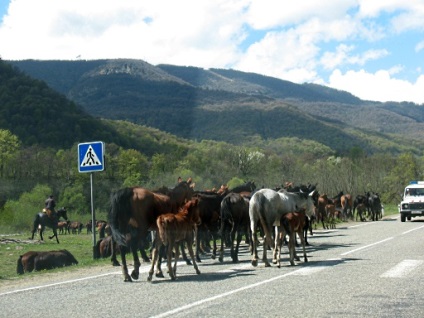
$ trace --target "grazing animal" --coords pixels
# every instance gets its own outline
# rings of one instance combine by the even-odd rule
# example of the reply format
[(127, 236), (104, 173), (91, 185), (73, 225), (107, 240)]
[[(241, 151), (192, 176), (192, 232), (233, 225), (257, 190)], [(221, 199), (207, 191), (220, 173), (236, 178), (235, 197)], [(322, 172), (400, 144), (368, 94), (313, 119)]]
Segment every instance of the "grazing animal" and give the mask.
[(68, 230), (68, 227), (69, 221), (60, 221), (59, 220), (58, 225), (59, 234), (66, 234)]
[(381, 220), (382, 214), (382, 206), (380, 198), (378, 193), (370, 193), (369, 197), (368, 198), (369, 207), (371, 215), (372, 220), (374, 221), (378, 221), (379, 217)]
[(329, 202), (325, 207), (325, 211), (326, 215), (329, 220), (330, 227), (331, 229), (335, 229), (336, 227), (336, 220), (338, 217), (338, 212), (336, 209), (335, 205), (331, 202)]
[[(238, 252), (243, 233), (246, 237), (250, 237), (249, 200), (238, 193), (229, 193), (224, 198), (221, 203), (220, 217), (221, 221), (221, 226), (220, 230), (221, 238), (221, 249), (219, 258), (219, 262), (223, 262), (224, 254), (224, 241), (229, 235), (229, 242), (231, 250), (231, 257), (233, 262), (238, 262)], [(236, 245), (234, 249), (234, 243), (236, 232), (237, 234)]]
[(68, 224), (68, 233), (77, 234), (77, 233), (80, 234), (82, 230), (83, 226), (83, 224), (81, 222), (77, 221), (73, 221)]
[(360, 203), (356, 206), (357, 212), (356, 221), (358, 217), (358, 215), (361, 221), (365, 221), (365, 217), (363, 216), (366, 211), (366, 207), (365, 203)]
[[(156, 221), (158, 233), (153, 251), (152, 264), (148, 277), (148, 281), (152, 280), (155, 264), (157, 267), (157, 273), (161, 273), (159, 258), (159, 250), (163, 244), (167, 248), (167, 260), (168, 272), (172, 280), (176, 279), (177, 262), (179, 257), (179, 242), (183, 242), (187, 243), (188, 250), (194, 267), (197, 274), (200, 274), (195, 258), (193, 250), (194, 232), (200, 223), (199, 208), (199, 199), (193, 198), (182, 207), (177, 214), (169, 213), (159, 215)], [(175, 249), (175, 260), (173, 268), (172, 266), (172, 254)], [(163, 277), (163, 275), (158, 276)]]
[(23, 274), (26, 272), (54, 269), (55, 268), (74, 265), (78, 264), (78, 262), (75, 258), (69, 251), (64, 249), (65, 250), (45, 251), (40, 252), (34, 251), (30, 251), (20, 256), (17, 262), (17, 274)]
[[(271, 189), (261, 189), (254, 194), (250, 200), (249, 207), (249, 212), (251, 231), (252, 235), (251, 239), (252, 249), (252, 265), (256, 267), (258, 262), (257, 243), (257, 237), (256, 228), (259, 222), (264, 230), (265, 236), (262, 261), (264, 262), (266, 267), (270, 266), (267, 257), (267, 245), (274, 248), (274, 255), (273, 262), (280, 265), (280, 257), (277, 258), (277, 251), (276, 247), (280, 238), (279, 232), (281, 231), (280, 222), (281, 218), (284, 214), (304, 208), (308, 216), (312, 216), (314, 212), (314, 206), (312, 196), (315, 186), (309, 187), (302, 186), (302, 190), (298, 193), (288, 192), (284, 189), (277, 192)], [(275, 225), (275, 234), (274, 238), (276, 242), (273, 241), (272, 228)]]
[(57, 243), (59, 242), (57, 231), (59, 219), (63, 217), (66, 221), (68, 220), (66, 208), (62, 207), (62, 208), (58, 210), (49, 217), (46, 213), (40, 212), (36, 214), (33, 224), (32, 235), (30, 239), (33, 240), (36, 231), (40, 228), (39, 233), (41, 241), (43, 241), (43, 233), (46, 226), (50, 227), (53, 231), (53, 235), (48, 237), (51, 239), (56, 237)]
[[(355, 210), (357, 210), (355, 219), (357, 222), (358, 218), (358, 216), (361, 221), (365, 221), (366, 220), (364, 214), (363, 214), (366, 210), (368, 213), (369, 209), (369, 203), (368, 201), (369, 193), (364, 194), (366, 195), (358, 195), (356, 196), (354, 201), (353, 202), (353, 215), (355, 215)], [(361, 205), (361, 210), (360, 212), (358, 206)]]
[[(156, 220), (159, 215), (166, 213), (177, 213), (179, 208), (188, 200), (190, 200), (193, 194), (193, 190), (189, 182), (181, 181), (166, 195), (155, 193), (142, 187), (131, 187), (118, 190), (111, 195), (111, 208), (109, 214), (109, 223), (112, 233), (113, 240), (119, 245), (120, 249), (122, 271), (125, 282), (130, 282), (134, 279), (138, 279), (139, 275), (139, 268), (141, 264), (138, 257), (138, 251), (139, 243), (148, 235), (150, 230), (157, 230)], [(134, 268), (130, 277), (128, 270), (126, 259), (126, 254), (130, 247), (134, 261)], [(131, 235), (130, 236), (129, 248), (127, 241), (127, 234)]]
[(317, 206), (316, 210), (317, 214), (317, 221), (319, 224), (320, 220), (322, 223), (323, 229), (328, 229), (328, 216), (326, 208), (327, 204), (328, 206), (329, 199), (326, 193), (321, 195), (320, 194), (317, 200)]
[(213, 246), (211, 258), (214, 259), (216, 258), (217, 248), (216, 242), (219, 237), (220, 217), (221, 203), (223, 199), (227, 193), (225, 192), (221, 194), (202, 194), (196, 193), (195, 197), (199, 198), (199, 210), (201, 221), (201, 223), (198, 228), (198, 234), (196, 240), (196, 261), (201, 262), (200, 256), (201, 248), (201, 243), (209, 244), (210, 240), (210, 235), (212, 236)]
[[(303, 229), (304, 229), (307, 217), (303, 212), (289, 212), (291, 213), (284, 214), (281, 221), (284, 231), (280, 232), (284, 235), (283, 236), (287, 233), (289, 236), (289, 245), (290, 263), (293, 267), (295, 265), (294, 260), (299, 260), (296, 254), (295, 246), (296, 240), (296, 233), (300, 238), (303, 250), (304, 258), (304, 262), (308, 262), (306, 251), (304, 233)], [(281, 242), (283, 241), (280, 237), (280, 242), (279, 247), (281, 251)]]
[(341, 196), (340, 201), (342, 209), (342, 213), (343, 217), (344, 220), (349, 219), (353, 219), (353, 212), (352, 214), (353, 208), (352, 210), (353, 204), (352, 195), (350, 194), (345, 194)]
[(256, 188), (256, 186), (254, 182), (252, 181), (247, 181), (249, 182), (245, 182), (245, 184), (239, 186), (233, 187), (235, 188), (230, 189), (230, 192), (236, 193), (247, 192), (253, 192)]

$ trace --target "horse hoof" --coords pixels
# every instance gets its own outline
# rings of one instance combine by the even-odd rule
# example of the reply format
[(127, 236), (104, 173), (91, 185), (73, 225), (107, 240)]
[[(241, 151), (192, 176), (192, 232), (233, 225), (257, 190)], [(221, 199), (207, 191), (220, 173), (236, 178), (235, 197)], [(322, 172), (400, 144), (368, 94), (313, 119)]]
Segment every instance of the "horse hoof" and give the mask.
[(265, 267), (270, 267), (272, 266), (268, 263), (265, 263)]
[(152, 275), (149, 274), (148, 278), (147, 279), (148, 282), (152, 282)]
[(134, 273), (134, 271), (131, 275), (132, 278), (136, 280), (138, 280), (139, 276), (139, 274), (138, 273)]
[(196, 270), (196, 274), (199, 274), (197, 275), (201, 274), (200, 270)]
[(162, 272), (159, 272), (154, 275), (159, 278), (164, 278), (164, 276)]
[(125, 282), (132, 282), (132, 280), (129, 276), (125, 278), (124, 281)]
[(258, 263), (257, 260), (252, 260), (251, 262), (252, 266), (256, 267)]
[(219, 262), (222, 263), (223, 263), (223, 258), (221, 257), (219, 257)]
[(187, 260), (186, 263), (186, 265), (192, 265), (192, 262), (189, 260)]
[(111, 263), (113, 264), (111, 265), (116, 266), (120, 266), (120, 263), (116, 261), (115, 261)]
[(212, 254), (211, 257), (211, 259), (215, 259), (216, 257), (217, 256)]

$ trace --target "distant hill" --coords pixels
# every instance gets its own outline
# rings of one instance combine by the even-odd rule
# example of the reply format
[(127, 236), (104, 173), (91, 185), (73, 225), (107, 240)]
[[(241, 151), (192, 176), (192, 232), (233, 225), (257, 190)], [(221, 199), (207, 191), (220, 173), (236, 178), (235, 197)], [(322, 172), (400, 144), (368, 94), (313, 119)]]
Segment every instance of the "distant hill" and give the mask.
[(33, 77), (44, 81), (52, 88), (63, 94), (92, 116), (115, 120), (124, 120), (158, 129), (183, 138), (195, 140), (209, 139), (237, 144), (251, 143), (259, 139), (265, 142), (279, 138), (292, 137), (315, 141), (342, 153), (347, 153), (351, 148), (359, 147), (369, 153), (380, 151), (398, 153), (407, 149), (420, 152), (420, 142), (424, 136), (423, 122), (424, 114), (423, 107), (410, 103), (380, 103), (361, 100), (349, 93), (314, 84), (299, 84), (261, 75), (230, 70), (162, 65), (153, 66), (143, 60), (113, 60), (73, 61), (40, 61), (32, 60), (8, 62)]

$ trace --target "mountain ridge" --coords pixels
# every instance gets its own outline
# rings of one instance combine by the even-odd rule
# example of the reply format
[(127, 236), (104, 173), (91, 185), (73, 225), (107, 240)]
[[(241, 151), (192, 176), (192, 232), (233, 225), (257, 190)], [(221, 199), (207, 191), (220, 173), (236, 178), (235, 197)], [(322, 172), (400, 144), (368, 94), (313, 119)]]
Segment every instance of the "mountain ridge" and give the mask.
[[(180, 137), (195, 140), (209, 139), (237, 144), (248, 143), (258, 138), (263, 140), (293, 137), (314, 140), (339, 152), (347, 152), (354, 147), (359, 147), (370, 153), (381, 150), (373, 138), (382, 143), (399, 143), (399, 139), (406, 138), (413, 148), (424, 135), (423, 123), (424, 115), (423, 107), (412, 103), (384, 103), (362, 100), (350, 93), (315, 84), (298, 84), (258, 74), (222, 69), (205, 69), (188, 66), (159, 65), (155, 66), (141, 60), (118, 59), (114, 60), (70, 61), (43, 61), (29, 60), (8, 62), (33, 77), (44, 81), (50, 86), (81, 106), (92, 116), (115, 120), (124, 120), (158, 129)], [(391, 145), (387, 145), (386, 151), (403, 151)], [(364, 138), (365, 132), (369, 138)]]

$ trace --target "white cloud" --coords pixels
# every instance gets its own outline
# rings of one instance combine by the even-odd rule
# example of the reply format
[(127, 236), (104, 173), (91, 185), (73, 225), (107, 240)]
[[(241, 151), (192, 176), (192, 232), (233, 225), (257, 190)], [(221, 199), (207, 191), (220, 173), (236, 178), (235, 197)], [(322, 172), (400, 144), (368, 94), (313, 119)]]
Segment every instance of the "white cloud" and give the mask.
[[(365, 74), (376, 79), (377, 73), (367, 73), (366, 69), (372, 60), (382, 63), (395, 58), (389, 47), (373, 46), (387, 36), (389, 45), (401, 42), (401, 38), (391, 39), (407, 30), (422, 30), (424, 18), (424, 0), (330, 0), (322, 2), (314, 0), (281, 1), (277, 0), (142, 0), (53, 0), (15, 0), (10, 2), (8, 14), (0, 27), (0, 54), (3, 59), (75, 59), (78, 55), (83, 59), (118, 58), (129, 58), (142, 59), (152, 64), (168, 64), (204, 67), (230, 68), (262, 74), (296, 82), (336, 83), (319, 72), (322, 68), (333, 74), (333, 78), (337, 78), (336, 68), (352, 67), (351, 71), (337, 77), (341, 80), (346, 81), (361, 74), (357, 66), (364, 69)], [(394, 75), (421, 74), (422, 65), (417, 63), (408, 69), (398, 60), (384, 67), (389, 77), (386, 81), (401, 86), (408, 82), (395, 80)], [(424, 44), (418, 40), (414, 50), (418, 53), (423, 50)], [(354, 81), (342, 88), (352, 92)], [(379, 99), (383, 94), (372, 95), (369, 99)], [(385, 13), (383, 22), (378, 20), (380, 13)], [(247, 34), (252, 29), (257, 31), (254, 36)], [(254, 43), (247, 42), (259, 34)], [(418, 81), (409, 85), (416, 88)], [(408, 93), (403, 96), (416, 96)]]
[(401, 80), (391, 77), (391, 73), (385, 70), (381, 70), (374, 73), (369, 73), (364, 70), (356, 71), (349, 71), (343, 74), (340, 70), (335, 70), (331, 75), (327, 84), (329, 86), (334, 88), (351, 92), (354, 95), (365, 100), (392, 101), (400, 102), (407, 101), (411, 101), (420, 104), (424, 104), (423, 98), (424, 84), (424, 75), (419, 76), (414, 84), (407, 81)]
[(422, 41), (418, 43), (417, 44), (415, 47), (415, 51), (418, 52), (419, 52), (424, 49), (424, 41)]

